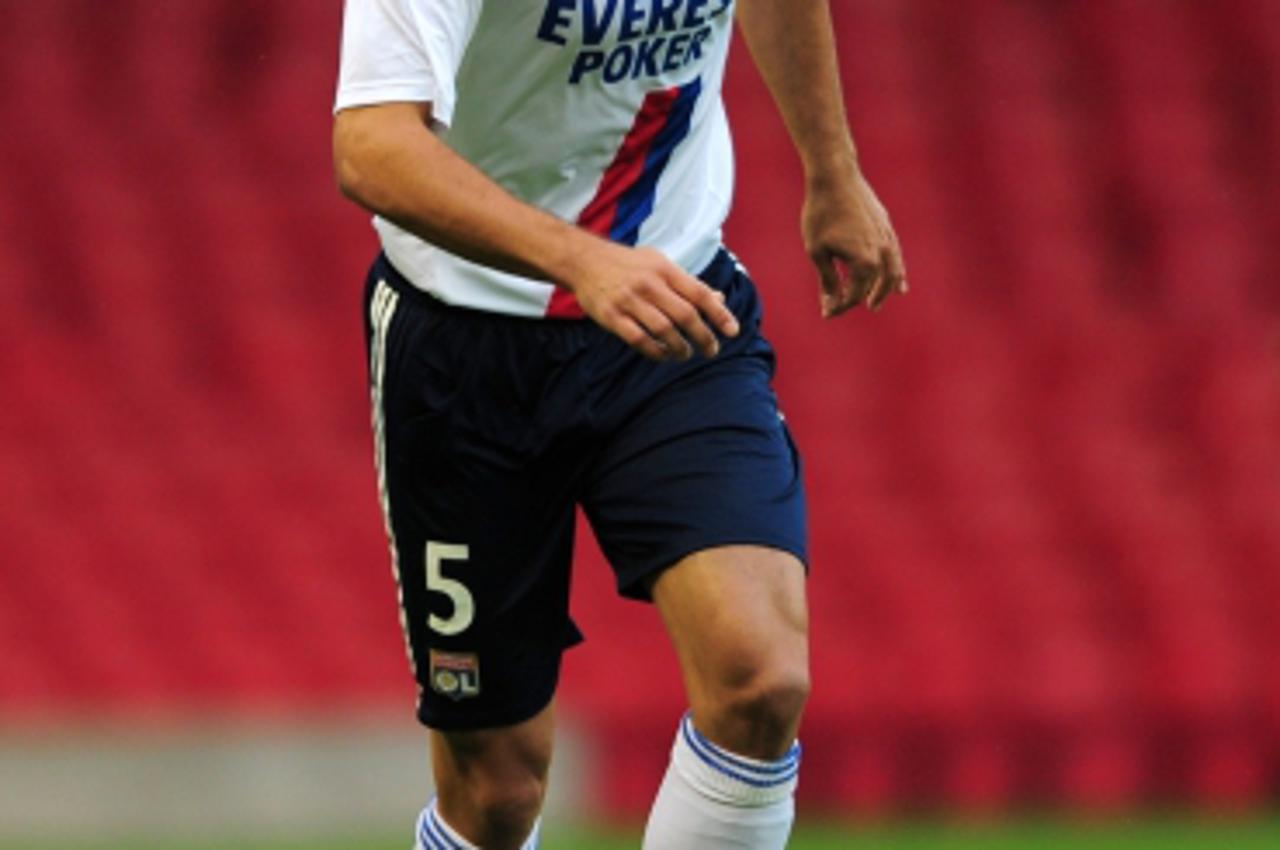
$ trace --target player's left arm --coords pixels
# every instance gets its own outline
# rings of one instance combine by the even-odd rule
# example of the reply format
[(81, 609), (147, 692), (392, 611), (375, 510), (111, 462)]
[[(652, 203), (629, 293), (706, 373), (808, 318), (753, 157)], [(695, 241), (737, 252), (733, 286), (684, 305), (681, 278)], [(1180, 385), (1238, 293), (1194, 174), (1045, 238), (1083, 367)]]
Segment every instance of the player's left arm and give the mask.
[(906, 293), (907, 284), (901, 249), (889, 216), (862, 172), (845, 111), (828, 0), (738, 0), (737, 18), (753, 58), (778, 107), (803, 164), (806, 188), (802, 227), (806, 250), (821, 274), (823, 315), (831, 318), (859, 304), (878, 309), (891, 293)]

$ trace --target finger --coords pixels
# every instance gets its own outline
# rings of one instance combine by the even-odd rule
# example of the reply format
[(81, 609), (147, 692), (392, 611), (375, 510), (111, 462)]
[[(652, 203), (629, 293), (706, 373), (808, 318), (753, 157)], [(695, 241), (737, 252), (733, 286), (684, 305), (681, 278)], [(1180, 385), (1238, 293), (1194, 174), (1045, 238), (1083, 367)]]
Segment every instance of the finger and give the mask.
[(728, 308), (722, 293), (718, 292), (695, 277), (677, 269), (677, 273), (666, 279), (672, 290), (695, 307), (697, 311), (707, 318), (716, 329), (726, 336), (733, 337), (737, 336), (740, 330), (738, 320)]
[(703, 320), (703, 316), (695, 305), (671, 289), (664, 289), (656, 292), (653, 304), (673, 322), (687, 340), (691, 341), (706, 357), (713, 357), (719, 352), (719, 342), (713, 331)]
[(899, 294), (905, 294), (909, 292), (909, 288), (905, 263), (901, 247), (895, 238), (891, 250), (894, 272), (896, 276), (896, 289)]
[(630, 346), (651, 360), (660, 361), (670, 359), (670, 355), (665, 348), (644, 329), (639, 323), (627, 316), (618, 321), (614, 329), (614, 333)]
[(890, 230), (890, 242), (887, 249), (889, 270), (894, 282), (894, 291), (905, 292), (906, 274), (905, 263), (901, 247), (894, 233)]
[(868, 267), (867, 263), (860, 261), (851, 261), (840, 258), (835, 262), (840, 275), (841, 285), (839, 300), (831, 316), (838, 316), (866, 301), (867, 292), (879, 275), (879, 271)]
[(853, 292), (852, 301), (856, 304), (869, 304), (870, 297), (883, 278), (883, 271), (879, 262), (872, 262), (860, 258), (855, 260), (851, 263), (850, 276), (853, 281)]
[(630, 312), (632, 317), (654, 338), (665, 348), (668, 359), (687, 360), (693, 355), (692, 348), (669, 316), (651, 303), (638, 300)]
[(906, 294), (909, 290), (907, 279), (907, 273), (902, 249), (896, 233), (890, 223), (888, 233), (889, 268), (895, 280), (894, 289), (898, 294)]
[(812, 258), (821, 277), (821, 309), (823, 318), (830, 318), (837, 314), (840, 303), (841, 277), (834, 260), (829, 254), (822, 253)]
[(876, 283), (868, 294), (867, 301), (868, 307), (874, 311), (879, 310), (890, 293), (896, 291), (897, 281), (892, 272), (890, 257), (891, 249), (886, 248), (881, 250), (881, 259), (880, 274)]

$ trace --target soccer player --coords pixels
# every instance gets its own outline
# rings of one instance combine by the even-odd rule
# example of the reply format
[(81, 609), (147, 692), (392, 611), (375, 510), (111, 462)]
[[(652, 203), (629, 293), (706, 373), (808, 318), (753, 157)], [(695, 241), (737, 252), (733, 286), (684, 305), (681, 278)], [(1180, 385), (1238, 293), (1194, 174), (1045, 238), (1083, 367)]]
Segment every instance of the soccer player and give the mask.
[(756, 287), (720, 239), (733, 187), (732, 151), (720, 90), (735, 16), (799, 152), (807, 182), (802, 234), (818, 272), (821, 312), (830, 318), (859, 305), (876, 308), (907, 283), (890, 219), (861, 173), (843, 108), (828, 0), (347, 0), (334, 136), (336, 170), (343, 193), (374, 213), (383, 250), (367, 278), (366, 314), (378, 479), (411, 664), (420, 689), (418, 717), (429, 729), (437, 796), (418, 818), (417, 847), (426, 850), (534, 848), (553, 740), (553, 700), (562, 652), (581, 638), (567, 612), (575, 504), (583, 506), (626, 597), (654, 601), (674, 644), (692, 709), (678, 724), (671, 760), (647, 825), (645, 849), (782, 848), (789, 834), (800, 758), (797, 729), (808, 691), (805, 509), (799, 461), (770, 386), (775, 355), (762, 335)]

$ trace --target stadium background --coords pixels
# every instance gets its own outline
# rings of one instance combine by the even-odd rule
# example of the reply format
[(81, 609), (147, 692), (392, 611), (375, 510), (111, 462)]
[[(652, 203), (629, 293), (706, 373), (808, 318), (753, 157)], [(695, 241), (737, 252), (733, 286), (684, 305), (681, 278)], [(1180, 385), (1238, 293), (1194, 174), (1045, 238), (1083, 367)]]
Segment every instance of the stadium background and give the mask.
[[(1027, 811), (1111, 815), (1183, 810), (1265, 822), (1280, 792), (1280, 64), (1280, 4), (1270, 0), (833, 0), (851, 115), (867, 170), (892, 212), (905, 246), (914, 292), (882, 313), (823, 325), (796, 227), (802, 185), (793, 153), (740, 44), (727, 90), (740, 158), (740, 189), (728, 236), (765, 290), (785, 409), (805, 452), (813, 507), (815, 676), (800, 804), (806, 815), (878, 823), (867, 843), (947, 847), (952, 831), (893, 826), (926, 814), (1022, 818)], [(0, 767), (0, 842), (149, 838), (169, 847), (189, 836), (404, 835), (427, 788), (373, 482), (359, 310), (359, 282), (375, 245), (364, 215), (337, 196), (329, 166), (329, 115), (340, 19), (338, 0), (0, 0)], [(554, 819), (635, 822), (656, 786), (682, 695), (653, 612), (615, 599), (598, 553), (583, 535), (574, 610), (589, 639), (569, 656), (563, 689), (567, 736)], [(1071, 834), (1016, 833), (1001, 845), (995, 831), (984, 846), (1072, 846)], [(1239, 846), (1272, 830), (1223, 825), (1203, 846)], [(1202, 834), (1179, 826), (1160, 833), (1159, 847)]]

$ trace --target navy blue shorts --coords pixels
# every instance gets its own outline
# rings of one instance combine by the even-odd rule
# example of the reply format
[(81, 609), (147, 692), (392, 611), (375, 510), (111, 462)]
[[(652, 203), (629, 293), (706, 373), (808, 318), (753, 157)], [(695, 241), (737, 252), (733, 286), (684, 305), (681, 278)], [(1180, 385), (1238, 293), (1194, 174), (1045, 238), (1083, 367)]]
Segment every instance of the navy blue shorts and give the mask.
[(365, 293), (379, 486), (395, 562), (406, 638), (420, 694), (418, 716), (425, 725), (441, 729), (485, 728), (522, 722), (546, 707), (556, 689), (562, 652), (582, 639), (567, 610), (576, 505), (582, 505), (625, 597), (645, 599), (654, 576), (691, 553), (726, 544), (756, 544), (784, 550), (807, 562), (805, 504), (799, 459), (770, 385), (775, 353), (760, 332), (761, 308), (755, 286), (730, 254), (723, 251), (700, 277), (724, 293), (743, 330), (714, 359), (651, 363), (589, 320), (528, 320), (447, 306), (410, 285), (383, 257), (374, 262)]

